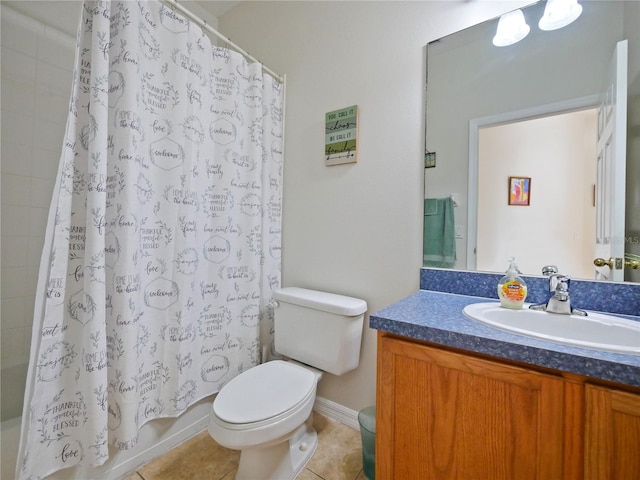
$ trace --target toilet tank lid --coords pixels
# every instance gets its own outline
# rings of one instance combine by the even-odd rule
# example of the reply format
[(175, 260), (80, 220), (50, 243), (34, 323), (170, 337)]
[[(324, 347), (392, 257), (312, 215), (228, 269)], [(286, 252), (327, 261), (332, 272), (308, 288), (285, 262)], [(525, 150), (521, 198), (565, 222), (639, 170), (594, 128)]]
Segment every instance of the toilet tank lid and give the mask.
[(273, 295), (274, 299), (283, 302), (324, 311), (331, 313), (348, 316), (356, 316), (364, 313), (367, 309), (367, 305), (365, 301), (357, 298), (336, 294), (296, 287), (286, 287), (275, 290)]

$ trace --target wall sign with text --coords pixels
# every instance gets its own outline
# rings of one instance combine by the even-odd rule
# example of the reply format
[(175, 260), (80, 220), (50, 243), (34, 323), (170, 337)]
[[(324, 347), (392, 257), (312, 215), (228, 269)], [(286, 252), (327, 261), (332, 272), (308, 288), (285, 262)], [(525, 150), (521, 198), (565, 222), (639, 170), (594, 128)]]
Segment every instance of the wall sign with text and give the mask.
[(353, 106), (326, 113), (325, 118), (325, 165), (329, 166), (357, 162), (357, 149), (358, 105)]

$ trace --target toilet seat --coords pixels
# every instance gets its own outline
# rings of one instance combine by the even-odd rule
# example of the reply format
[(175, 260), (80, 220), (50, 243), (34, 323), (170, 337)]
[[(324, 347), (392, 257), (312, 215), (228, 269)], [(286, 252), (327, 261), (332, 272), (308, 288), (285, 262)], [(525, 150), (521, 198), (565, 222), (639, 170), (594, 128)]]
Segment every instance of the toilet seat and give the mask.
[(298, 365), (278, 360), (259, 365), (248, 370), (239, 375), (226, 384), (216, 397), (213, 403), (213, 411), (216, 417), (224, 422), (229, 426), (246, 426), (264, 422), (279, 416), (295, 408), (298, 404), (307, 402), (309, 396), (315, 394), (317, 377), (314, 373)]

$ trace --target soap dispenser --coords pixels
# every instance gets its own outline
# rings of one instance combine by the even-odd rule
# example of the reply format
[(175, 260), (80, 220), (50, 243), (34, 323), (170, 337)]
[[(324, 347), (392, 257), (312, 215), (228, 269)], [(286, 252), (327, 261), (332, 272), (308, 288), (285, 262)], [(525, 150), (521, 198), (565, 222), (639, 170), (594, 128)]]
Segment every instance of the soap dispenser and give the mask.
[(504, 276), (500, 280), (497, 287), (498, 296), (502, 307), (512, 309), (522, 309), (522, 307), (527, 295), (527, 287), (525, 282), (519, 275), (520, 273), (513, 257), (509, 259), (509, 266)]

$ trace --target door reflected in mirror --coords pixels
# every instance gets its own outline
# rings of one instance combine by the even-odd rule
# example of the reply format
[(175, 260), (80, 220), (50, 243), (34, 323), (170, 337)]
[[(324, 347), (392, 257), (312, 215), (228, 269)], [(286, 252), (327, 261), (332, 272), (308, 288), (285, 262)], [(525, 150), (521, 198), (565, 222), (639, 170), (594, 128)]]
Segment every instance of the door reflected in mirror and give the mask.
[[(509, 257), (515, 257), (522, 272), (540, 274), (542, 265), (552, 264), (563, 265), (563, 270), (576, 277), (587, 278), (593, 274), (592, 258), (595, 246), (595, 209), (594, 194), (596, 159), (596, 109), (590, 109), (483, 128), (479, 130), (477, 228), (477, 240), (476, 269), (483, 271), (504, 271)], [(528, 206), (514, 205), (508, 201), (509, 191), (502, 172), (509, 172), (513, 175), (531, 177), (531, 186), (527, 198)], [(552, 238), (554, 243), (551, 253), (546, 244)]]

